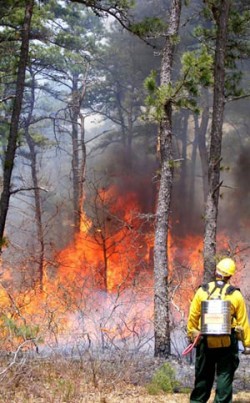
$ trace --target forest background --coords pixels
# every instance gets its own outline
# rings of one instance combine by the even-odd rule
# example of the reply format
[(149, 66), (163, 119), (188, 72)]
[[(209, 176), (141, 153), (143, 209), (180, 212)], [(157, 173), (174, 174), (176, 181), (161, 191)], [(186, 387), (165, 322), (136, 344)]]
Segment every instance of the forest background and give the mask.
[[(36, 1), (1, 1), (0, 61), (0, 118), (2, 171), (6, 168), (5, 158), (15, 105), (13, 100), (17, 89), (17, 73), (23, 59), (18, 56), (23, 49), (24, 12), (30, 4), (33, 8), (25, 72), (26, 76), (17, 132), (14, 167), (9, 188), (10, 201), (2, 242), (1, 265), (1, 350), (16, 353), (24, 350), (49, 352), (62, 351), (81, 354), (92, 349), (102, 352), (121, 349), (152, 354), (154, 349), (154, 259), (155, 215), (160, 174), (160, 165), (158, 144), (159, 120), (148, 95), (159, 78), (164, 37), (168, 24), (169, 1), (137, 1), (134, 9), (127, 8), (127, 2), (119, 2), (129, 14), (103, 3), (72, 2)], [(171, 352), (178, 357), (185, 345), (185, 326), (189, 302), (197, 286), (202, 282), (203, 264), (204, 208), (208, 191), (207, 177), (213, 97), (211, 80), (208, 73), (206, 82), (188, 81), (190, 96), (187, 102), (183, 92), (176, 101), (173, 113), (173, 157), (174, 175), (170, 214), (168, 246), (169, 267), (168, 298), (170, 306)], [(249, 6), (242, 0), (238, 5), (242, 16), (231, 20), (231, 25), (238, 23), (237, 51), (227, 59), (226, 103), (224, 112), (220, 194), (218, 216), (217, 241), (218, 256), (230, 255), (236, 259), (238, 267), (234, 282), (242, 289), (249, 307), (249, 281), (248, 270), (249, 248), (249, 146), (249, 25)], [(210, 9), (198, 0), (183, 6), (172, 74), (176, 82), (190, 61), (191, 76), (196, 72), (192, 57), (194, 52), (203, 60), (206, 72), (211, 66), (211, 61), (204, 49), (205, 32), (214, 35)], [(128, 14), (134, 24), (128, 25)], [(5, 178), (1, 175), (3, 190)]]

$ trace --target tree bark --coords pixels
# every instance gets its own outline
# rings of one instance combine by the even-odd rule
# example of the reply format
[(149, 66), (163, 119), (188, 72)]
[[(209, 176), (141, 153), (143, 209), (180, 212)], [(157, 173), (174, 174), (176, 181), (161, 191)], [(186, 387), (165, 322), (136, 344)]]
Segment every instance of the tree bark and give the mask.
[(79, 136), (78, 120), (80, 112), (80, 103), (78, 85), (78, 74), (73, 75), (72, 101), (72, 105), (70, 109), (70, 113), (72, 128), (72, 162), (73, 184), (73, 198), (74, 220), (75, 230), (78, 232), (80, 228), (80, 223), (81, 215), (79, 209), (79, 181), (80, 183), (79, 174), (79, 143), (78, 134)]
[(30, 151), (30, 155), (31, 173), (34, 189), (35, 215), (35, 220), (37, 232), (38, 250), (36, 251), (38, 255), (38, 264), (39, 286), (40, 290), (43, 291), (44, 274), (45, 262), (45, 246), (44, 231), (42, 217), (42, 208), (41, 191), (39, 187), (39, 181), (37, 173), (37, 158), (36, 145), (30, 133), (30, 127), (35, 104), (35, 76), (32, 71), (30, 67), (31, 85), (29, 104), (29, 111), (25, 120), (25, 124), (24, 128), (25, 132), (25, 137)]
[(73, 76), (72, 97), (72, 104), (70, 107), (70, 114), (72, 129), (72, 161), (73, 183), (73, 198), (74, 220), (75, 230), (76, 232), (80, 231), (81, 224), (81, 220), (83, 205), (83, 186), (85, 179), (86, 157), (85, 134), (84, 117), (81, 111), (81, 106), (85, 95), (86, 87), (86, 81), (83, 81), (82, 85), (82, 89), (78, 88), (79, 74), (77, 74)]
[(204, 247), (204, 281), (209, 281), (213, 278), (215, 266), (216, 250), (217, 218), (218, 214), (219, 194), (221, 184), (220, 179), (221, 148), (222, 140), (222, 132), (224, 113), (225, 98), (224, 94), (225, 74), (225, 64), (227, 37), (227, 29), (230, 5), (230, 0), (222, 0), (219, 4), (218, 9), (213, 9), (217, 27), (217, 31), (215, 55), (214, 78), (213, 117), (212, 118), (211, 136), (208, 177), (209, 188), (205, 211), (205, 224)]
[[(155, 356), (168, 357), (171, 352), (170, 327), (169, 301), (168, 284), (168, 254), (167, 250), (168, 240), (168, 232), (170, 213), (170, 207), (173, 179), (173, 161), (172, 138), (172, 107), (171, 100), (167, 100), (164, 107), (164, 116), (160, 123), (159, 142), (159, 146), (161, 162), (160, 179), (158, 198), (156, 210), (156, 223), (154, 251), (154, 281), (155, 285), (154, 306), (154, 321), (155, 343)], [(171, 5), (169, 27), (166, 36), (165, 47), (164, 45), (161, 68), (161, 85), (167, 85), (171, 83), (172, 77), (172, 68), (175, 48), (174, 39), (178, 34), (181, 9), (181, 0), (173, 0)]]
[(0, 200), (0, 254), (4, 243), (4, 234), (11, 193), (11, 181), (17, 144), (18, 137), (19, 121), (22, 105), (25, 81), (25, 75), (29, 52), (29, 38), (32, 15), (34, 4), (34, 0), (26, 0), (24, 19), (21, 34), (22, 39), (20, 53), (17, 76), (16, 91), (15, 98), (13, 104), (13, 108), (7, 147), (5, 155), (3, 175), (3, 188)]
[(198, 131), (198, 136), (197, 136), (199, 152), (201, 163), (202, 174), (203, 192), (204, 200), (204, 204), (206, 203), (209, 189), (208, 186), (208, 151), (206, 143), (206, 136), (209, 120), (209, 107), (208, 102), (203, 108), (200, 125), (199, 126), (195, 120), (195, 131)]

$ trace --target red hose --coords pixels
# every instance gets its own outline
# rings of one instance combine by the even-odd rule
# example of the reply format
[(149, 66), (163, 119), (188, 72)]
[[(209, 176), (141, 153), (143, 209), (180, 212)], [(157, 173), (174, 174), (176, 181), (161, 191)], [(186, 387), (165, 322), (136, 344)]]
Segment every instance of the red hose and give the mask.
[(183, 350), (182, 355), (184, 356), (191, 352), (193, 349), (197, 344), (199, 340), (201, 335), (200, 336), (200, 332), (195, 338), (193, 342), (193, 343), (190, 344)]

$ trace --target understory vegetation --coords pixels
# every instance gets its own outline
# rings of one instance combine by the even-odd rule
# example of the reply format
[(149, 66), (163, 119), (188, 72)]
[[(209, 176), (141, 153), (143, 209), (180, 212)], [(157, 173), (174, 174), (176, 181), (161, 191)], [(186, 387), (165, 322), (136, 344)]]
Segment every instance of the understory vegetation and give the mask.
[[(141, 354), (133, 356), (127, 351), (120, 351), (107, 356), (101, 356), (86, 351), (82, 356), (67, 356), (57, 353), (47, 357), (36, 354), (31, 356), (26, 352), (15, 357), (8, 355), (1, 355), (0, 386), (0, 402), (31, 402), (68, 402), (72, 403), (81, 402), (100, 402), (104, 403), (127, 402), (179, 402), (188, 403), (190, 391), (193, 383), (194, 367), (183, 359), (179, 360), (173, 359), (168, 362)], [(249, 402), (250, 395), (249, 384), (249, 369), (247, 369), (247, 358), (241, 361), (241, 367), (238, 372), (233, 403)]]

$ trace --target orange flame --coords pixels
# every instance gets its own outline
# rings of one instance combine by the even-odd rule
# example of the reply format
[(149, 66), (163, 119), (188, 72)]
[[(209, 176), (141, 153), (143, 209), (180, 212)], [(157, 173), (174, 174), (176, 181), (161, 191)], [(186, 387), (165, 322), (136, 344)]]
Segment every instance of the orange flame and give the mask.
[[(6, 314), (0, 323), (0, 328), (16, 336), (18, 341), (36, 338), (36, 325), (46, 342), (50, 342), (48, 331), (57, 340), (66, 332), (71, 333), (72, 328), (82, 340), (88, 338), (104, 341), (125, 340), (130, 337), (138, 338), (139, 332), (152, 330), (153, 316), (153, 261), (152, 254), (154, 242), (154, 225), (142, 215), (139, 198), (137, 192), (127, 192), (122, 195), (118, 194), (115, 186), (99, 191), (95, 206), (95, 214), (82, 213), (80, 231), (75, 236), (71, 244), (58, 253), (56, 272), (52, 276), (50, 268), (44, 277), (43, 292), (36, 289), (10, 295), (0, 288), (0, 295)], [(190, 235), (178, 240), (170, 234), (168, 247), (170, 296), (176, 318), (182, 318), (187, 314), (188, 302), (192, 298), (195, 289), (202, 281), (202, 248), (202, 236)], [(219, 235), (219, 248), (226, 250), (229, 246), (226, 236)], [(24, 324), (26, 329), (21, 334), (20, 329)]]

